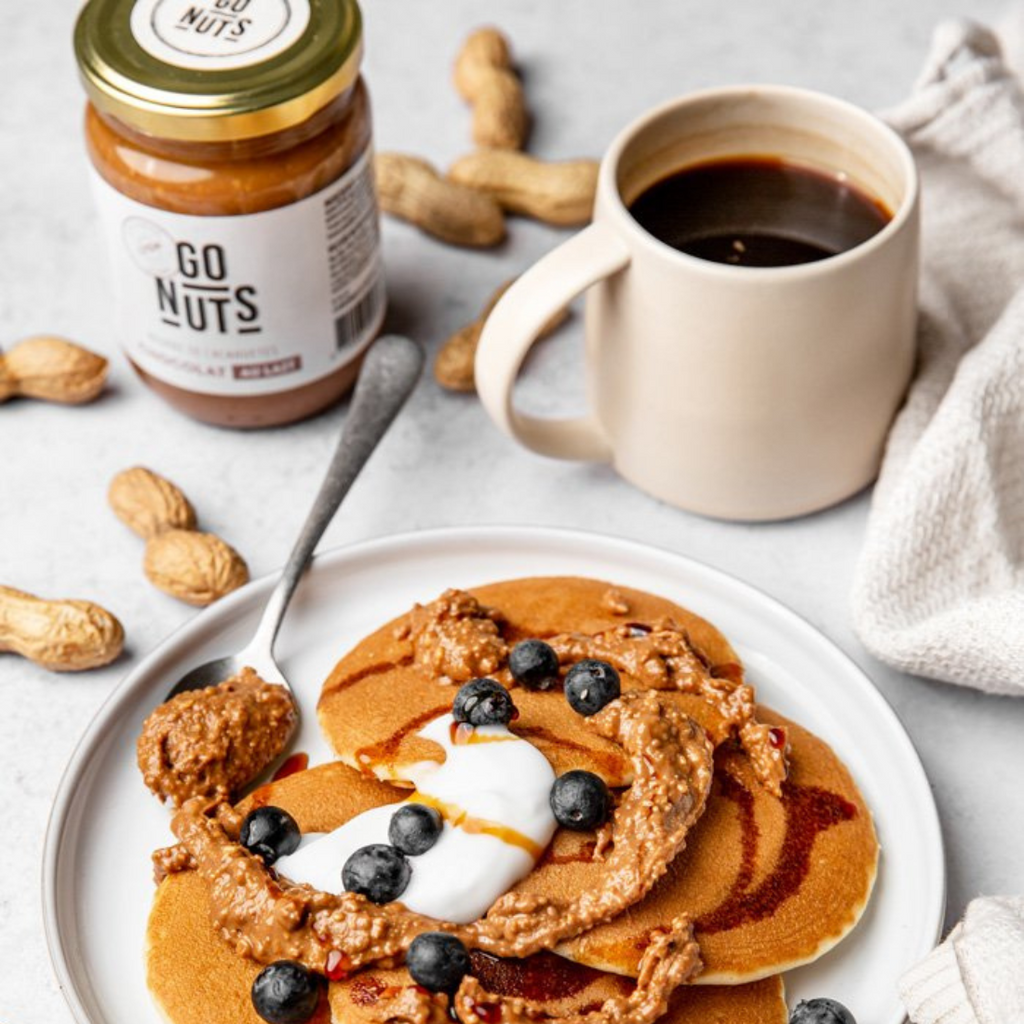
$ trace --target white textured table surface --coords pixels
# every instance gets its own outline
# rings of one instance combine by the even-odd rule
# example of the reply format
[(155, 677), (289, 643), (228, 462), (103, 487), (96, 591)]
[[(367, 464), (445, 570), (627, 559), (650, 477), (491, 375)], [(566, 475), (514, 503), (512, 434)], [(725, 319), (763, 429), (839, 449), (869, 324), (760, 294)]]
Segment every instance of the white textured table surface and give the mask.
[[(58, 1024), (70, 1019), (50, 972), (40, 919), (39, 866), (47, 814), (63, 766), (92, 713), (133, 663), (194, 612), (149, 587), (140, 573), (141, 545), (114, 518), (104, 503), (107, 482), (119, 468), (145, 463), (180, 483), (193, 499), (203, 523), (236, 544), (257, 576), (281, 564), (312, 496), (346, 410), (342, 407), (297, 427), (252, 434), (224, 432), (193, 423), (168, 410), (136, 381), (110, 338), (109, 285), (90, 204), (80, 132), (81, 97), (69, 46), (75, 0), (30, 4), (0, 2), (0, 347), (34, 331), (65, 333), (113, 357), (112, 384), (100, 402), (75, 410), (17, 401), (0, 407), (0, 582), (49, 596), (88, 596), (113, 609), (124, 621), (130, 642), (125, 657), (107, 670), (60, 677), (0, 654), (0, 814), (4, 859), (0, 880), (0, 1020), (5, 1024)], [(869, 502), (865, 494), (817, 517), (755, 527), (708, 521), (665, 507), (627, 487), (606, 468), (550, 462), (516, 448), (495, 431), (474, 399), (448, 395), (424, 378), (405, 416), (386, 440), (330, 529), (323, 546), (440, 525), (514, 522), (574, 526), (640, 539), (702, 559), (754, 583), (801, 613), (855, 657), (895, 706), (917, 744), (934, 787), (947, 839), (950, 921), (975, 894), (1021, 890), (1024, 831), (1020, 794), (1024, 705), (902, 675), (873, 662), (851, 633), (846, 602)], [(451, 58), (464, 31), (488, 19), (506, 27), (519, 53), (536, 122), (532, 150), (550, 157), (597, 155), (620, 127), (648, 106), (691, 88), (741, 81), (780, 81), (820, 88), (875, 108), (895, 103), (911, 85), (936, 20), (969, 8), (976, 17), (996, 17), (1002, 0), (944, 0), (897, 5), (884, 0), (732, 0), (728, 3), (610, 0), (444, 0), (365, 0), (368, 44), (366, 71), (374, 100), (378, 148), (404, 148), (446, 163), (468, 147), (468, 116), (449, 84)], [(402, 226), (386, 225), (391, 328), (410, 333), (431, 347), (474, 314), (486, 292), (560, 240), (559, 232), (516, 221), (508, 245), (484, 256), (443, 247)], [(579, 319), (533, 361), (523, 398), (537, 411), (580, 406)]]

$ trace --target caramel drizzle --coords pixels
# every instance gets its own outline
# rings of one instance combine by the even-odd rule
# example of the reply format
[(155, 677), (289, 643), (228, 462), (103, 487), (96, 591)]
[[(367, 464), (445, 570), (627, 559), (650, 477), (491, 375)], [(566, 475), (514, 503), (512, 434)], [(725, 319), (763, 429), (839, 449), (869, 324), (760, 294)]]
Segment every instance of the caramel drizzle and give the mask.
[(424, 711), (410, 719), (383, 741), (360, 748), (355, 751), (356, 766), (364, 773), (371, 772), (374, 766), (382, 764), (392, 764), (404, 740), (412, 733), (416, 732), (429, 722), (450, 710), (449, 705), (445, 704)]
[(547, 746), (581, 752), (611, 775), (621, 775), (626, 759), (616, 751), (592, 748), (557, 734), (543, 726), (535, 725), (519, 725), (513, 722), (511, 728), (520, 738), (527, 739), (540, 748)]
[(409, 802), (422, 804), (437, 810), (445, 821), (469, 834), (489, 835), (509, 845), (521, 848), (536, 861), (543, 855), (544, 848), (525, 834), (497, 822), (475, 817), (456, 805), (442, 801), (427, 794), (417, 792), (409, 797)]
[(365, 680), (392, 670), (397, 667), (407, 667), (413, 663), (413, 655), (409, 653), (394, 660), (367, 665), (328, 685), (325, 689), (324, 696), (345, 690)]
[(504, 733), (493, 733), (483, 734), (475, 727), (467, 723), (459, 723), (452, 721), (450, 728), (450, 737), (453, 744), (459, 746), (516, 741), (519, 737), (515, 735)]

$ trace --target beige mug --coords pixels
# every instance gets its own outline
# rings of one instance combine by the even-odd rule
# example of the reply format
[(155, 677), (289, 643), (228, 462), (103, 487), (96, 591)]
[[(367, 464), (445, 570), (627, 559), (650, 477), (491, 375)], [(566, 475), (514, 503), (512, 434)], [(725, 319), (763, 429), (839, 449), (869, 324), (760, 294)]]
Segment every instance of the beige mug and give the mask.
[[(560, 458), (608, 461), (627, 480), (660, 499), (692, 511), (728, 519), (767, 520), (811, 512), (841, 500), (868, 484), (877, 474), (887, 430), (909, 382), (914, 362), (919, 224), (918, 180), (912, 155), (897, 134), (866, 111), (836, 98), (790, 87), (752, 86), (709, 89), (672, 101), (644, 116), (618, 135), (601, 163), (593, 223), (531, 267), (506, 293), (486, 320), (474, 372), (481, 401), (498, 426), (533, 451)], [(817, 262), (768, 268), (726, 265), (691, 256), (658, 240), (635, 221), (628, 208), (649, 186), (688, 166), (722, 158), (768, 155), (847, 178), (893, 213), (883, 229), (857, 246)], [(512, 390), (522, 361), (549, 317), (586, 289), (586, 364), (590, 415), (569, 419), (536, 418), (515, 409)]]

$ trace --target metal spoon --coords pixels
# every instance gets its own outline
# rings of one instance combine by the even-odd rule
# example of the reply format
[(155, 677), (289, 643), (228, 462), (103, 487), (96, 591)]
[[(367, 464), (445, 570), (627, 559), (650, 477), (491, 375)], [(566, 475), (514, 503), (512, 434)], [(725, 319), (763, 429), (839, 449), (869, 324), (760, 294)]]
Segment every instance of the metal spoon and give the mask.
[(268, 600), (251, 641), (241, 652), (205, 663), (189, 671), (168, 694), (168, 700), (180, 693), (220, 683), (247, 667), (253, 668), (263, 680), (291, 688), (273, 657), (273, 646), (288, 605), (322, 535), (354, 481), (410, 394), (421, 372), (425, 355), (419, 345), (406, 337), (391, 335), (378, 339), (368, 351), (356, 384), (350, 408), (335, 452), (321, 487), (280, 578)]

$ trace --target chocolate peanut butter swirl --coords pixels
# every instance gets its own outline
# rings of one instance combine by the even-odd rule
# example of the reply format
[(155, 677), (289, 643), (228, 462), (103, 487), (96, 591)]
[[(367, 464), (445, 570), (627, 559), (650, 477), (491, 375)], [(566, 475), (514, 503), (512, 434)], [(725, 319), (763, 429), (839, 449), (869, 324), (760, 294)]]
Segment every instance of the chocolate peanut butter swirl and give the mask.
[[(633, 763), (634, 781), (598, 839), (603, 856), (601, 878), (590, 890), (564, 900), (509, 893), (495, 903), (484, 918), (467, 925), (444, 923), (409, 911), (399, 903), (377, 905), (354, 893), (329, 894), (279, 878), (237, 842), (237, 824), (221, 811), (218, 820), (209, 816), (208, 802), (198, 798), (187, 802), (173, 819), (172, 828), (209, 886), (211, 914), (215, 928), (236, 952), (265, 963), (281, 959), (297, 960), (314, 970), (326, 973), (328, 960), (340, 958), (349, 970), (400, 958), (417, 934), (439, 928), (457, 935), (468, 947), (507, 957), (524, 957), (553, 946), (617, 915), (644, 898), (685, 844), (687, 834), (703, 811), (710, 791), (714, 752), (703, 730), (655, 691), (627, 693), (587, 720), (594, 731), (621, 745)], [(681, 923), (671, 940), (651, 953), (651, 971), (689, 941), (689, 925)], [(696, 952), (689, 969), (696, 970)]]

